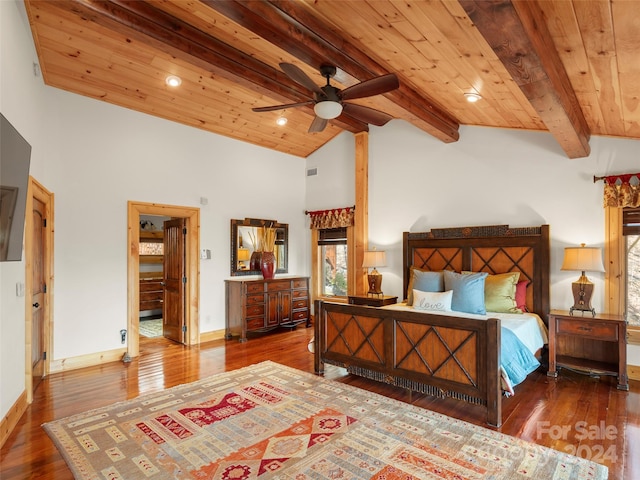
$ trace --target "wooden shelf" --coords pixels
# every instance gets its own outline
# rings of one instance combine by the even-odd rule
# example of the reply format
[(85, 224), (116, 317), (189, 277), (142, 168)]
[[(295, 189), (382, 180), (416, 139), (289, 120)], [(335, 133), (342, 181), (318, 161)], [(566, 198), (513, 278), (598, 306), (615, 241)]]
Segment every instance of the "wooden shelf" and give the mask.
[(139, 263), (144, 264), (163, 264), (164, 255), (140, 255), (139, 258)]
[(140, 230), (140, 232), (139, 236), (140, 240), (157, 240), (162, 241), (163, 239), (164, 231), (161, 230), (155, 231)]
[(559, 367), (564, 367), (577, 370), (590, 374), (618, 376), (618, 364), (614, 363), (610, 363), (581, 358), (574, 357), (566, 355), (557, 355), (556, 364)]

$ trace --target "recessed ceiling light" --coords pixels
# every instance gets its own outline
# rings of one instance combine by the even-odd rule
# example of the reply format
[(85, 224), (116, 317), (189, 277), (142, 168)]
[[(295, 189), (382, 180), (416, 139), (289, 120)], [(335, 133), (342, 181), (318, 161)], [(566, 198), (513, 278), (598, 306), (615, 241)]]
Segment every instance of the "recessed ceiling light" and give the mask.
[(280, 116), (276, 121), (277, 125), (282, 126), (286, 125), (288, 120), (287, 119), (285, 116)]
[(467, 101), (471, 103), (475, 103), (476, 102), (482, 98), (479, 94), (475, 93), (464, 93), (464, 95)]
[(176, 87), (180, 86), (182, 82), (181, 78), (175, 75), (170, 75), (166, 77), (165, 81), (167, 85), (172, 87)]

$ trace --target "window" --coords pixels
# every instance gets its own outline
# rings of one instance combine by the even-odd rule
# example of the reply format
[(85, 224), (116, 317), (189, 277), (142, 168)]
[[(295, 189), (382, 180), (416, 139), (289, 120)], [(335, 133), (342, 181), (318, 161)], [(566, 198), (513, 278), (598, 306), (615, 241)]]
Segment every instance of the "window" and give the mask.
[(347, 227), (343, 228), (321, 229), (318, 232), (319, 266), (318, 270), (319, 282), (321, 288), (320, 295), (325, 296), (347, 297), (348, 289), (348, 254)]
[(622, 233), (624, 237), (626, 246), (626, 294), (627, 320), (629, 325), (640, 326), (640, 208), (624, 208), (622, 214)]

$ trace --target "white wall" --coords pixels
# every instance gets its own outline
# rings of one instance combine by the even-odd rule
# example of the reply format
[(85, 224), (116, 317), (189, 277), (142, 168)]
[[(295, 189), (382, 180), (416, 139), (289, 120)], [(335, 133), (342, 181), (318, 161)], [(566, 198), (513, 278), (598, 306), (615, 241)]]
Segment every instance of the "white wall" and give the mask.
[[(39, 115), (43, 101), (42, 80), (33, 76), (33, 61), (37, 59), (30, 33), (28, 22), (21, 3), (0, 1), (0, 111), (32, 146), (32, 155), (31, 170), (33, 172), (34, 159), (42, 158), (42, 143), (40, 139), (45, 123)], [(23, 260), (18, 262), (0, 262), (0, 418), (4, 416), (11, 406), (24, 390), (25, 354), (25, 327), (24, 323), (25, 299), (16, 295), (16, 283), (24, 284), (25, 276), (25, 266)]]
[[(573, 304), (570, 284), (580, 275), (560, 270), (565, 247), (585, 243), (590, 246), (604, 247), (604, 211), (602, 205), (603, 183), (593, 183), (593, 176), (638, 171), (638, 141), (593, 136), (590, 142), (592, 152), (588, 158), (569, 160), (552, 137), (545, 133), (461, 126), (459, 142), (445, 144), (402, 121), (393, 121), (381, 128), (371, 127), (369, 138), (369, 245), (387, 250), (387, 267), (381, 269), (384, 293), (402, 297), (402, 232), (427, 230), (440, 227), (503, 224), (518, 226), (549, 224), (551, 233), (551, 308), (566, 309)], [(307, 167), (318, 167), (318, 177), (307, 177), (307, 204), (318, 209), (344, 205), (334, 205), (334, 179), (353, 178), (353, 144), (338, 136), (343, 143), (338, 151), (333, 143), (319, 150), (307, 159)], [(588, 277), (595, 283), (593, 307), (601, 313), (604, 303), (604, 273), (589, 273)], [(341, 202), (349, 206), (355, 197), (353, 181), (341, 195)], [(631, 346), (629, 350), (629, 364), (640, 365), (640, 347)]]
[[(305, 160), (251, 145), (45, 86), (41, 78), (33, 75), (34, 50), (28, 23), (21, 14), (22, 4), (0, 1), (2, 57), (0, 61), (2, 74), (0, 110), (32, 145), (31, 175), (55, 194), (54, 268), (55, 272), (53, 350), (49, 355), (52, 361), (121, 348), (119, 331), (127, 327), (127, 200), (200, 208), (201, 248), (211, 249), (213, 259), (200, 261), (200, 332), (224, 330), (224, 279), (230, 276), (230, 219), (250, 217), (275, 219), (289, 225), (289, 273), (306, 275), (308, 247), (305, 224)], [(0, 418), (4, 416), (24, 389), (24, 298), (16, 298), (15, 283), (24, 281), (24, 262), (0, 263), (2, 317), (0, 321), (0, 371), (1, 377)], [(208, 198), (208, 206), (200, 205), (201, 196)]]

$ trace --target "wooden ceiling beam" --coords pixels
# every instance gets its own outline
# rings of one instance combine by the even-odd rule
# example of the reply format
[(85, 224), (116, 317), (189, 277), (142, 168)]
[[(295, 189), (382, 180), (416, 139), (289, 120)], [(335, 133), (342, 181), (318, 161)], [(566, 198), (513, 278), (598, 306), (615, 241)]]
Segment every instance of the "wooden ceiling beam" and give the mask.
[[(95, 0), (61, 0), (52, 3), (83, 18), (130, 38), (142, 42), (182, 60), (265, 96), (287, 103), (308, 101), (311, 97), (310, 92), (291, 80), (283, 73), (170, 15), (154, 7), (146, 1), (116, 0), (99, 1)], [(350, 118), (340, 118), (331, 121), (337, 126), (354, 133), (368, 131), (368, 125)], [(308, 109), (310, 114), (314, 115), (312, 107), (302, 107)]]
[(554, 136), (569, 158), (587, 157), (590, 152), (590, 131), (574, 90), (554, 44), (542, 11), (535, 0), (458, 0), (463, 8), (504, 65), (509, 73), (533, 106), (549, 131)]
[[(317, 69), (324, 63), (333, 64), (361, 81), (388, 73), (388, 71), (311, 14), (305, 7), (296, 2), (276, 0), (272, 1), (200, 0), (211, 8), (287, 52), (304, 63)], [(459, 123), (431, 100), (417, 93), (401, 80), (399, 88), (384, 95), (409, 113), (425, 122), (430, 128), (426, 132), (445, 142), (456, 142), (459, 138)]]

